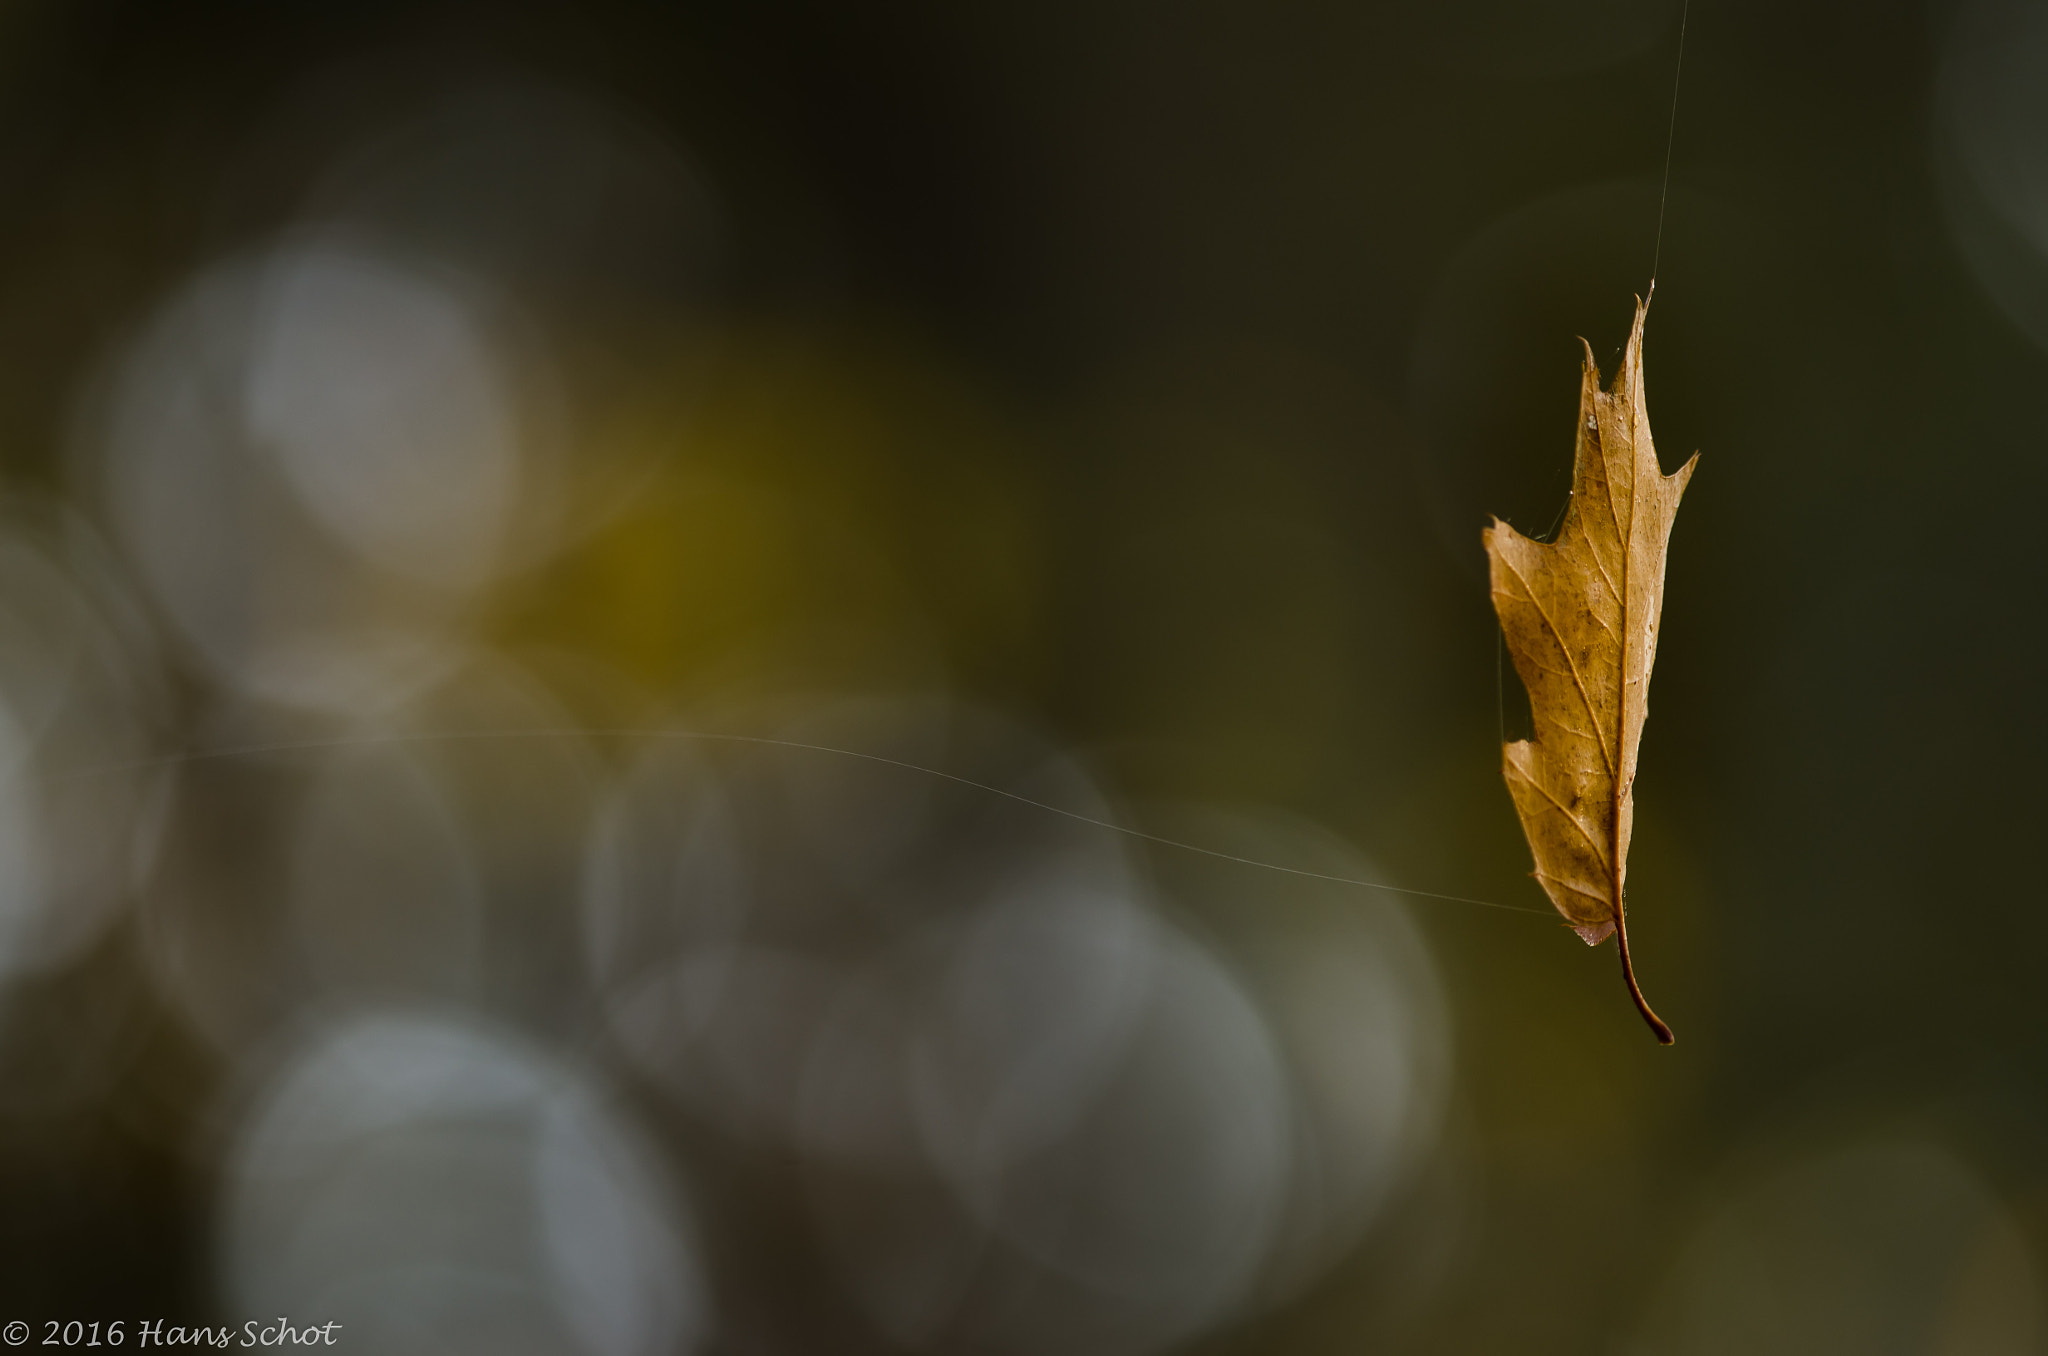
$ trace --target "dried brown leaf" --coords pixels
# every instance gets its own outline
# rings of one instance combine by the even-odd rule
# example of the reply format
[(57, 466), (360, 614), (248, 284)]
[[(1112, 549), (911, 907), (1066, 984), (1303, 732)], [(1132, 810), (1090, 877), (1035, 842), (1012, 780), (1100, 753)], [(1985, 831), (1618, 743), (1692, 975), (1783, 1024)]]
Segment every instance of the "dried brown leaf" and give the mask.
[(1627, 945), (1624, 889), (1633, 815), (1632, 793), (1662, 604), (1666, 553), (1675, 512), (1698, 457), (1666, 477), (1655, 455), (1644, 402), (1640, 356), (1647, 304), (1639, 299), (1620, 372), (1604, 393), (1589, 344), (1585, 352), (1571, 502), (1554, 543), (1534, 541), (1497, 519), (1481, 534), (1491, 567), (1492, 595), (1509, 653), (1529, 695), (1536, 738), (1503, 745), (1503, 771), (1535, 860), (1535, 876), (1559, 911), (1590, 946), (1615, 934), (1626, 983), (1640, 1012), (1664, 1044), (1672, 1041), (1670, 1030), (1652, 1011), (1637, 984)]

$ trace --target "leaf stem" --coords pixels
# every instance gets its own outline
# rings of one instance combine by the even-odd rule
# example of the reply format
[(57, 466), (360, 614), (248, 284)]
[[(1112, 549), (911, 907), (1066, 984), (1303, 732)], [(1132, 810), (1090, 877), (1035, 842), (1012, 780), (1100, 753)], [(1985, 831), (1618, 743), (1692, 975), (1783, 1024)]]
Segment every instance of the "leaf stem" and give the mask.
[(1636, 1007), (1662, 1045), (1674, 1044), (1674, 1037), (1669, 1027), (1656, 1015), (1647, 1002), (1639, 986), (1632, 968), (1625, 927), (1625, 911), (1618, 907), (1616, 911), (1616, 926), (1615, 933), (1623, 976)]

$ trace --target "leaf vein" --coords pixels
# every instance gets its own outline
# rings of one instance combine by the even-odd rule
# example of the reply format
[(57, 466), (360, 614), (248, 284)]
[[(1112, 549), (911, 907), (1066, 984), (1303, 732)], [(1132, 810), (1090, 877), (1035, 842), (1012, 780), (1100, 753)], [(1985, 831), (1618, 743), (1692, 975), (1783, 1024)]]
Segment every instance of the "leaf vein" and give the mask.
[(1589, 717), (1589, 721), (1595, 728), (1604, 763), (1611, 777), (1616, 774), (1616, 760), (1607, 748), (1604, 732), (1599, 732), (1598, 714), (1588, 689), (1561, 631), (1514, 562), (1503, 556), (1501, 561), (1527, 594), (1529, 604), (1537, 613), (1552, 636), (1570, 668), (1570, 676)]

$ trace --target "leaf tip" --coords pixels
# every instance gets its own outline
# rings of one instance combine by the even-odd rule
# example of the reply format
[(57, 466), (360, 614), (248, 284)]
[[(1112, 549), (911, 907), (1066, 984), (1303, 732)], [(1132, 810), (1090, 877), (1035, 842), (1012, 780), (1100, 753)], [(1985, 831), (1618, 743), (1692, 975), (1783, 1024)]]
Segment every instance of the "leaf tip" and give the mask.
[(1691, 457), (1667, 478), (1673, 485), (1677, 493), (1681, 496), (1693, 475), (1701, 454), (1696, 451)]

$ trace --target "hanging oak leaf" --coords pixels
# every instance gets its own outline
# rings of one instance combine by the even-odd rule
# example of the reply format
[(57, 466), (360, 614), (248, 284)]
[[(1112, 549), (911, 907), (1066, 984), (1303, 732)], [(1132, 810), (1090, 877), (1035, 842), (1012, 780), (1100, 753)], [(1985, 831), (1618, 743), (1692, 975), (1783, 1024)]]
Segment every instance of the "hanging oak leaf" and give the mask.
[(1497, 519), (1481, 536), (1490, 560), (1492, 595), (1509, 653), (1530, 697), (1536, 738), (1503, 745), (1504, 774), (1534, 856), (1536, 877), (1558, 910), (1590, 946), (1615, 934), (1625, 981), (1638, 1008), (1663, 1044), (1672, 1042), (1671, 1030), (1652, 1012), (1636, 982), (1626, 942), (1624, 889), (1633, 810), (1632, 792), (1661, 610), (1667, 545), (1678, 502), (1697, 462), (1697, 454), (1670, 477), (1661, 474), (1644, 405), (1640, 354), (1647, 304), (1639, 299), (1622, 363), (1611, 390), (1603, 393), (1589, 344), (1583, 372), (1571, 502), (1555, 542), (1533, 541)]

